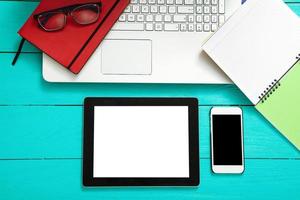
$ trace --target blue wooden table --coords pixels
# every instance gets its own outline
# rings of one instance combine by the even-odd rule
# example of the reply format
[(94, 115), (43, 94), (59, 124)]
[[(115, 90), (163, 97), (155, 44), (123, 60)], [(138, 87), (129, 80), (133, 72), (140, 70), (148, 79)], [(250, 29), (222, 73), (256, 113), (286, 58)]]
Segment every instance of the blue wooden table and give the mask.
[[(190, 85), (146, 84), (70, 84), (48, 83), (44, 81), (41, 75), (41, 53), (31, 45), (26, 44), (16, 66), (11, 66), (11, 62), (20, 39), (16, 32), (36, 6), (37, 2), (29, 1), (0, 1), (0, 147), (0, 199), (102, 199), (242, 199), (266, 198), (279, 199), (300, 199), (300, 153), (257, 112), (235, 85)], [(200, 102), (200, 141), (201, 185), (196, 188), (85, 188), (81, 184), (82, 158), (83, 114), (82, 109), (83, 99), (87, 96), (143, 96), (176, 97), (197, 97)], [(209, 123), (209, 111), (211, 106), (233, 105), (242, 107), (244, 113), (245, 165), (245, 171), (243, 175), (216, 175), (211, 172), (210, 166)], [(300, 16), (300, 0), (288, 0), (287, 4)]]

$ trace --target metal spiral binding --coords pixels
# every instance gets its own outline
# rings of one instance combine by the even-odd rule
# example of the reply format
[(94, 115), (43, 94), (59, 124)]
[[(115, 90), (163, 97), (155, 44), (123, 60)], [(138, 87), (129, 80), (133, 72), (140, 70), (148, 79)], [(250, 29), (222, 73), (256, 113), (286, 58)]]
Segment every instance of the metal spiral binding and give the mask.
[[(280, 82), (278, 80), (274, 79), (274, 81), (263, 91), (259, 97), (260, 100), (263, 104), (275, 91), (276, 90), (281, 86)], [(296, 56), (296, 60), (299, 61), (300, 61), (300, 53)]]
[(272, 83), (263, 91), (259, 97), (260, 100), (263, 104), (275, 91), (276, 90), (281, 86), (280, 82), (278, 82), (275, 78), (273, 82), (272, 80)]

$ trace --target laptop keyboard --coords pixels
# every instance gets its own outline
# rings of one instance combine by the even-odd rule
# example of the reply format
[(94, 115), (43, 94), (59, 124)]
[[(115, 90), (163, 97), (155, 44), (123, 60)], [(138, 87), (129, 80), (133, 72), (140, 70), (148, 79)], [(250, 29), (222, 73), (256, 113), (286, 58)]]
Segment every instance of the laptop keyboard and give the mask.
[(225, 20), (225, 0), (131, 0), (131, 2), (119, 18), (118, 21), (113, 28), (113, 30), (126, 31), (162, 31), (185, 32), (214, 32)]

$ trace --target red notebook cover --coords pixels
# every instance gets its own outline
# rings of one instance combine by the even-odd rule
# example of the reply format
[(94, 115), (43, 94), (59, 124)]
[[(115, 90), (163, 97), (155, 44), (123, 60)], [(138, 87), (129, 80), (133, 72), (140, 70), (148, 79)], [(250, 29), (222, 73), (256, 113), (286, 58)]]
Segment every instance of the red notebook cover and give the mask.
[[(129, 0), (61, 0), (57, 1), (53, 0), (43, 0), (38, 6), (23, 26), (19, 31), (20, 35), (52, 58), (75, 74), (79, 73), (89, 58), (104, 38), (129, 3)], [(93, 24), (83, 26), (77, 24), (68, 16), (66, 25), (63, 30), (52, 32), (47, 32), (40, 28), (37, 21), (33, 16), (39, 13), (50, 10), (76, 4), (91, 3), (100, 3), (102, 4), (99, 19)]]

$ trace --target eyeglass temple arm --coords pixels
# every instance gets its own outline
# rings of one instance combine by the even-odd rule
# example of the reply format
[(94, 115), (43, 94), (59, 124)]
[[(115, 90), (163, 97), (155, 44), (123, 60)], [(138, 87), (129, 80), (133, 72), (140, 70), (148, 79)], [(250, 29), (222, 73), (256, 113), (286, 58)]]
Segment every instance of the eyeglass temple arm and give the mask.
[(22, 49), (23, 45), (25, 41), (25, 40), (23, 37), (22, 40), (21, 40), (17, 51), (12, 63), (12, 65), (16, 65), (15, 64), (17, 61)]

